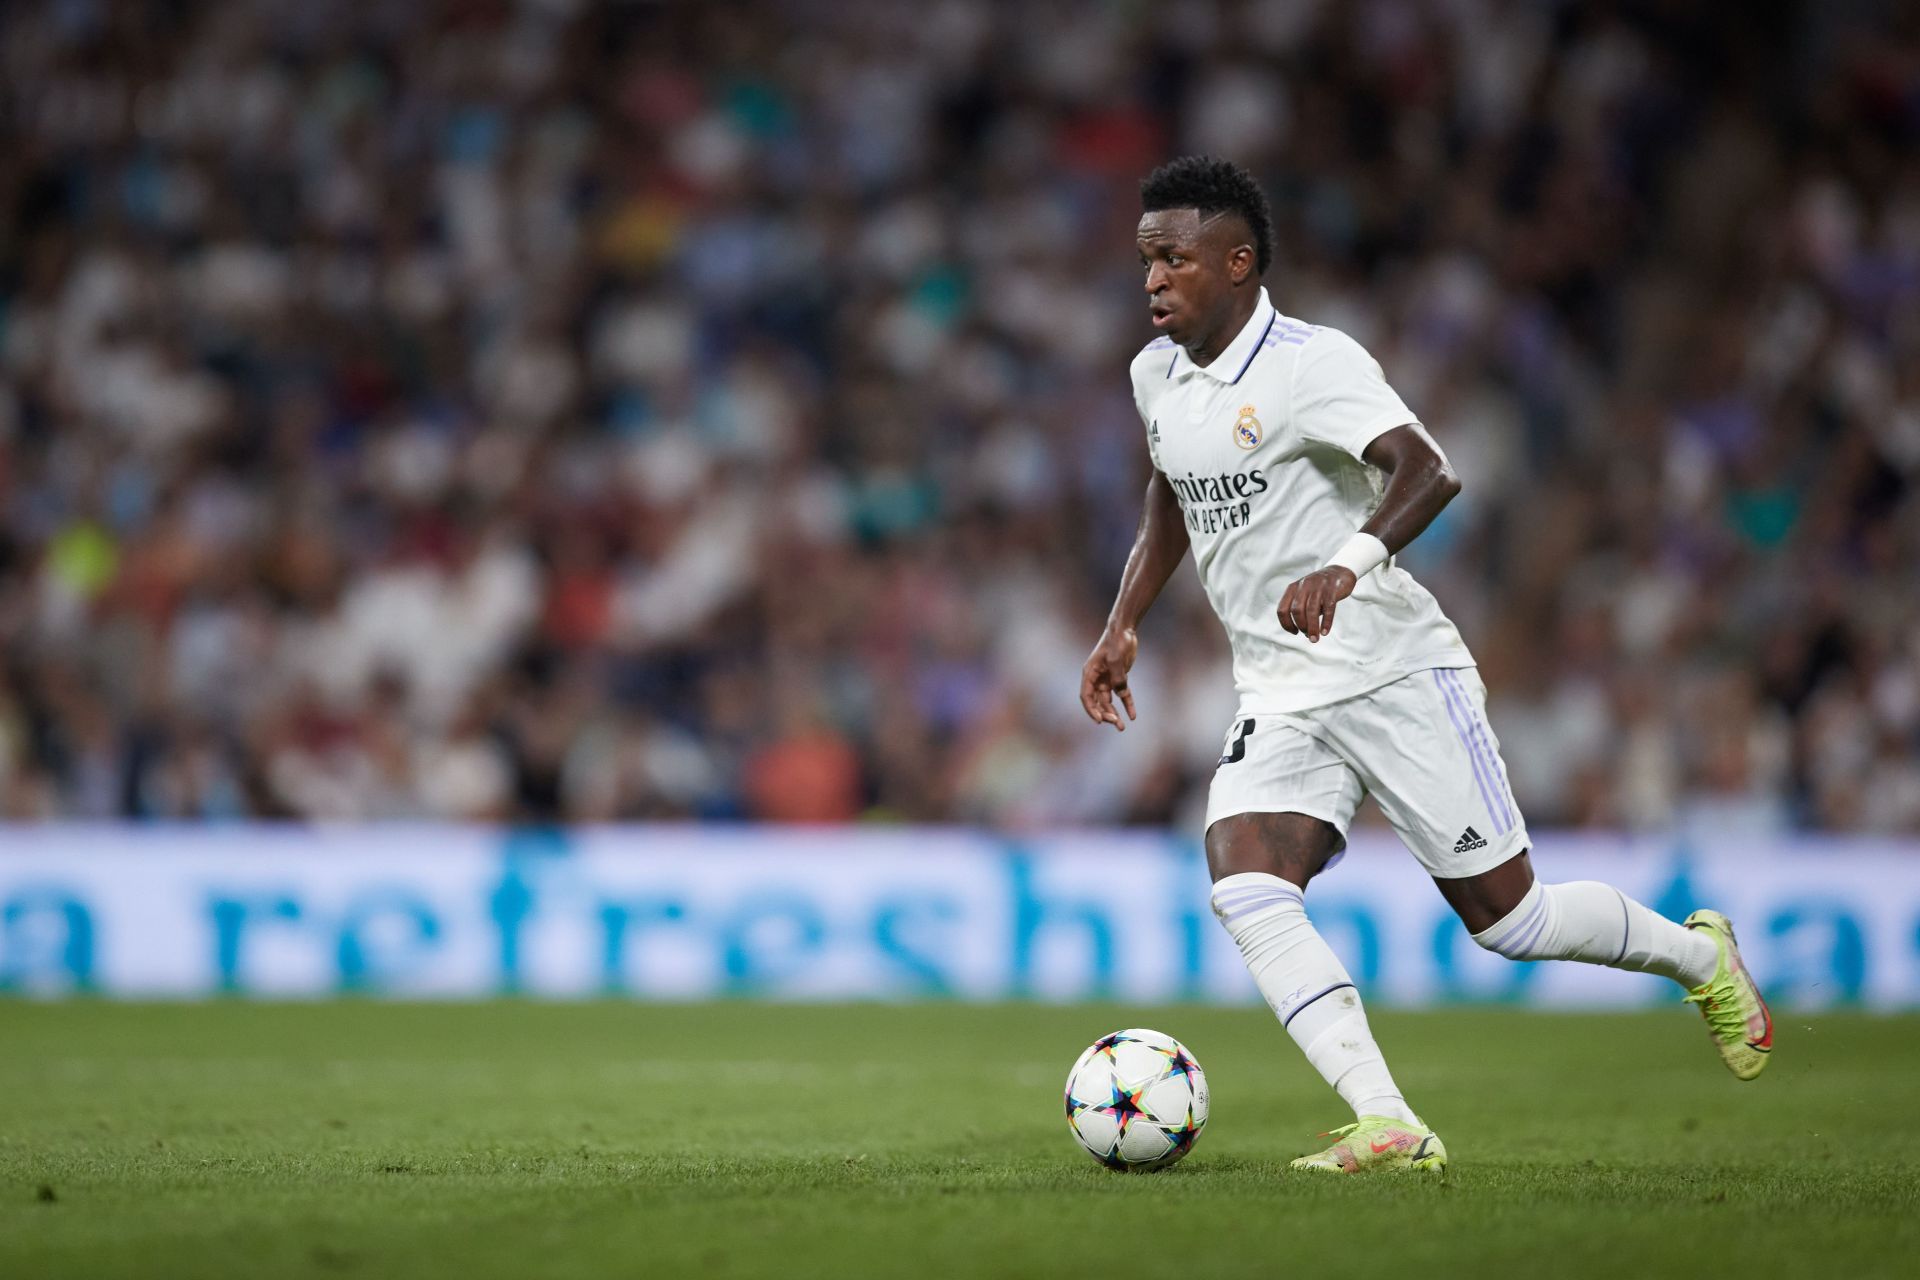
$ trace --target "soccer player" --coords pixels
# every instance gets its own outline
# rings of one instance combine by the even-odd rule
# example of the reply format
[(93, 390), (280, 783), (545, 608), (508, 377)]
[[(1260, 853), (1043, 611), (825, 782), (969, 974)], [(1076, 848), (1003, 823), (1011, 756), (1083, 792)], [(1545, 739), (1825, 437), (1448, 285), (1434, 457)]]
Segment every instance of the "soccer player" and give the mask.
[(1230, 637), (1239, 707), (1209, 792), (1205, 841), (1214, 909), (1283, 1027), (1356, 1115), (1327, 1150), (1293, 1161), (1293, 1168), (1339, 1172), (1444, 1170), (1446, 1148), (1403, 1098), (1374, 1039), (1350, 975), (1310, 922), (1302, 892), (1340, 854), (1357, 804), (1369, 793), (1480, 946), (1514, 960), (1563, 959), (1663, 975), (1679, 983), (1700, 1008), (1726, 1066), (1745, 1081), (1764, 1070), (1773, 1043), (1770, 1016), (1723, 915), (1699, 909), (1678, 925), (1602, 882), (1543, 883), (1534, 876), (1525, 824), (1508, 784), (1473, 658), (1433, 597), (1392, 560), (1461, 489), (1446, 456), (1385, 380), (1380, 366), (1347, 334), (1278, 313), (1260, 281), (1272, 258), (1268, 200), (1243, 168), (1207, 157), (1186, 157), (1145, 179), (1137, 241), (1155, 339), (1131, 362), (1132, 386), (1153, 466), (1137, 534), (1106, 627), (1082, 670), (1081, 703), (1091, 719), (1122, 731), (1137, 712), (1127, 676), (1137, 654), (1137, 625), (1189, 548), (1207, 596)]

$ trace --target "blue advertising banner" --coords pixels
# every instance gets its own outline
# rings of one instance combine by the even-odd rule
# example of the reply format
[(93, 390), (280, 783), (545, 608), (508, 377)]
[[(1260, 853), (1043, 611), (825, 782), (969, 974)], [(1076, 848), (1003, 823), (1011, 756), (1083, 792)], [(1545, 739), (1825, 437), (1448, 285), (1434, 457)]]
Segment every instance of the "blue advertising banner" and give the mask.
[[(46, 997), (87, 992), (116, 997), (317, 997), (349, 992), (420, 998), (629, 995), (648, 998), (1257, 1000), (1237, 953), (1208, 910), (1206, 874), (1194, 842), (1150, 834), (1076, 833), (1016, 838), (963, 830), (634, 827), (539, 832), (406, 827), (49, 827), (0, 830), (0, 991)], [(1826, 841), (1685, 845), (1582, 834), (1546, 836), (1535, 860), (1547, 880), (1605, 879), (1675, 918), (1702, 904), (1728, 912), (1769, 995), (1786, 1004), (1920, 1007), (1920, 845), (1896, 842)], [(1477, 949), (1410, 858), (1390, 836), (1361, 832), (1346, 858), (1309, 889), (1310, 913), (1375, 1003), (1414, 1006), (1468, 999), (1582, 1007), (1639, 1004), (1672, 996), (1662, 980), (1567, 964), (1516, 965)]]

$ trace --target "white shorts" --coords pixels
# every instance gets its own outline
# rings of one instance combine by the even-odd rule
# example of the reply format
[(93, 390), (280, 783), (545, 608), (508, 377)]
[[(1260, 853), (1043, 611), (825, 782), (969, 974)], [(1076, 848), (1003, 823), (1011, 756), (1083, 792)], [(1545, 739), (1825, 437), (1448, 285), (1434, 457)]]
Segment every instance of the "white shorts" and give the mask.
[(1524, 822), (1509, 788), (1496, 737), (1485, 719), (1485, 688), (1474, 668), (1422, 670), (1356, 697), (1301, 712), (1244, 717), (1233, 726), (1209, 792), (1206, 823), (1247, 812), (1297, 812), (1322, 819), (1338, 829), (1343, 845), (1354, 812), (1370, 792), (1393, 828), (1431, 876), (1448, 879), (1468, 877), (1493, 868), (1529, 847)]

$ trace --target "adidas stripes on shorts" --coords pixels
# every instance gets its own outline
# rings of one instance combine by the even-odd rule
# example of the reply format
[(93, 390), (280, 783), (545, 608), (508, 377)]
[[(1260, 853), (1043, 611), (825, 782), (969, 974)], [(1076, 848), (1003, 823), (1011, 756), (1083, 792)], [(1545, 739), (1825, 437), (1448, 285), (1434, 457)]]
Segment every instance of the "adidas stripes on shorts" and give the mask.
[(1430, 875), (1448, 879), (1468, 877), (1495, 867), (1529, 847), (1524, 821), (1510, 791), (1497, 740), (1485, 717), (1485, 689), (1474, 668), (1421, 670), (1358, 696), (1301, 712), (1247, 716), (1233, 724), (1209, 793), (1206, 823), (1246, 812), (1298, 812), (1323, 819), (1345, 836), (1361, 799), (1372, 793), (1389, 822)]

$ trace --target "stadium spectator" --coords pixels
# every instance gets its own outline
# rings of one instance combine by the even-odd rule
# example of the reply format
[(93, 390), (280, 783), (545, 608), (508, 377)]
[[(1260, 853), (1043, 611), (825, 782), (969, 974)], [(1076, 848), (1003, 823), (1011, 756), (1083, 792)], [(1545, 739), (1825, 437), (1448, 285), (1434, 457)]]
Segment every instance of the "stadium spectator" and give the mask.
[(1023, 824), (1192, 821), (1232, 709), (1213, 696), (1224, 646), (1184, 575), (1139, 678), (1143, 730), (1113, 741), (1080, 725), (1076, 675), (1131, 531), (1119, 525), (1146, 462), (1123, 371), (1145, 333), (1131, 254), (1136, 177), (1172, 151), (1211, 149), (1253, 166), (1278, 200), (1281, 257), (1268, 281), (1284, 310), (1352, 331), (1450, 451), (1467, 490), (1408, 556), (1483, 659), (1515, 785), (1535, 823), (1920, 832), (1920, 173), (1920, 22), (1859, 5), (1778, 7), (1768, 21), (1724, 22), (1713, 5), (1451, 0), (1429, 4), (594, 4), (568, 0), (328, 7), (287, 0), (61, 0), (0, 10), (0, 809), (14, 817), (886, 818)]

